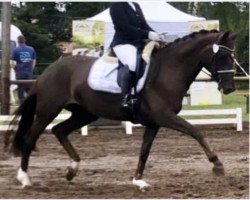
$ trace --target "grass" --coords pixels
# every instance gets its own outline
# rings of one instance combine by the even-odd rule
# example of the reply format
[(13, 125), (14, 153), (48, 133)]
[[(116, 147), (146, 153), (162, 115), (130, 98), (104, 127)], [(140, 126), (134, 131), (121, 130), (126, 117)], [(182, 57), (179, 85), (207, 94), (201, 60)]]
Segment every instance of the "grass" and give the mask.
[(229, 95), (223, 95), (222, 98), (222, 105), (199, 106), (195, 106), (185, 105), (184, 104), (183, 109), (187, 110), (191, 110), (208, 109), (227, 109), (238, 108), (242, 108), (242, 114), (244, 123), (245, 121), (248, 122), (249, 120), (249, 115), (246, 111), (246, 97), (241, 95), (237, 95), (237, 92), (235, 92)]

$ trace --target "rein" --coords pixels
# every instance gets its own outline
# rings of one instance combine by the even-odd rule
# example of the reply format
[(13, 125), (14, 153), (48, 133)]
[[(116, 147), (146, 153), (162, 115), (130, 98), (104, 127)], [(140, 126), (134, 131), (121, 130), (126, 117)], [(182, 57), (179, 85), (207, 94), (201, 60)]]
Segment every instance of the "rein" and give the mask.
[(241, 69), (244, 74), (249, 78), (249, 75), (239, 63), (235, 57), (234, 60), (234, 61), (236, 65), (237, 66)]

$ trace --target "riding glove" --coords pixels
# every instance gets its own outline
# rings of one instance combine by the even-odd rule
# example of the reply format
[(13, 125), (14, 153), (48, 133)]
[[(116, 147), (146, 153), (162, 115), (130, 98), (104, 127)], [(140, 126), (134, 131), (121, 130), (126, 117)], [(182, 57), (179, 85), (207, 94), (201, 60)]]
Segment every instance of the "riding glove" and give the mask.
[(148, 36), (149, 39), (155, 41), (163, 41), (163, 38), (161, 34), (151, 31), (149, 31)]

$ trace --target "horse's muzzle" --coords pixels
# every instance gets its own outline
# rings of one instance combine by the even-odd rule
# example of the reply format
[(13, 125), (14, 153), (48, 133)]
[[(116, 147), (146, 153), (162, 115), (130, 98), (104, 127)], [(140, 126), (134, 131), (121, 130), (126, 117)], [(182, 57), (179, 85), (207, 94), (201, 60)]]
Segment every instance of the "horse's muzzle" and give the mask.
[(223, 75), (225, 76), (221, 76), (220, 78), (218, 90), (224, 92), (222, 93), (226, 95), (231, 93), (235, 91), (235, 86), (234, 82), (233, 75)]
[(235, 88), (230, 88), (223, 90), (223, 94), (225, 94), (226, 95), (231, 93), (235, 91)]
[(218, 90), (222, 92), (222, 93), (226, 95), (231, 93), (235, 91), (235, 87), (234, 86), (230, 87), (224, 87), (220, 85), (219, 84)]
[(219, 84), (218, 90), (222, 93), (227, 95), (228, 94), (229, 94), (235, 91), (235, 87), (234, 86), (230, 87), (227, 87)]

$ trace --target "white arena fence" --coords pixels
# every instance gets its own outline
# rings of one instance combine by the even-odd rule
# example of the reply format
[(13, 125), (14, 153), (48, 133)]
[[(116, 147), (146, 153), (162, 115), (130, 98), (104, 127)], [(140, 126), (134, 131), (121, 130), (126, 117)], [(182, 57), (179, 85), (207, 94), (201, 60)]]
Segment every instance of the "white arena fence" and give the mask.
[[(225, 124), (231, 124), (236, 125), (236, 130), (238, 131), (242, 131), (242, 110), (241, 108), (237, 108), (235, 109), (219, 109), (199, 110), (183, 110), (177, 115), (182, 116), (209, 116), (213, 115), (213, 117), (209, 118), (201, 119), (187, 119), (188, 122), (194, 125), (198, 125)], [(139, 127), (143, 125), (139, 124), (134, 124), (130, 122), (123, 122), (124, 127), (125, 125), (126, 134), (132, 134), (132, 131), (133, 127)], [(214, 118), (214, 116), (225, 116), (226, 115), (231, 115), (229, 116), (231, 117), (220, 118)], [(235, 116), (233, 117), (232, 118), (231, 116)]]
[[(8, 124), (11, 122), (14, 116), (12, 115), (0, 115), (0, 131), (4, 131), (8, 130), (9, 126)], [(53, 126), (54, 126), (60, 122), (61, 121), (68, 119), (71, 115), (72, 114), (59, 114), (53, 121), (53, 122), (46, 127), (46, 130), (51, 130)], [(81, 128), (81, 134), (83, 135), (87, 135), (88, 133), (87, 126), (85, 126)], [(13, 126), (14, 131), (16, 128), (17, 130), (17, 126)]]
[[(199, 110), (182, 110), (179, 114), (179, 116), (209, 116), (213, 115), (213, 117), (209, 118), (201, 119), (202, 118), (196, 119), (187, 119), (188, 122), (195, 125), (199, 125), (220, 124), (232, 124), (236, 126), (236, 130), (238, 131), (242, 131), (242, 110), (241, 108), (237, 108), (235, 109), (221, 109)], [(12, 120), (14, 116), (8, 115), (0, 115), (0, 131), (4, 131), (8, 130), (10, 121)], [(45, 130), (51, 130), (51, 128), (61, 121), (69, 118), (71, 114), (59, 114), (52, 123), (47, 126)], [(125, 129), (126, 134), (132, 134), (133, 132), (133, 127), (140, 127), (143, 125), (139, 124), (134, 124), (130, 122), (126, 121), (125, 120), (122, 124), (122, 125)], [(85, 126), (81, 128), (81, 134), (84, 135), (88, 135), (88, 126)], [(219, 117), (221, 118), (214, 118), (214, 116), (223, 116), (225, 118)], [(18, 127), (12, 127), (15, 129)]]

